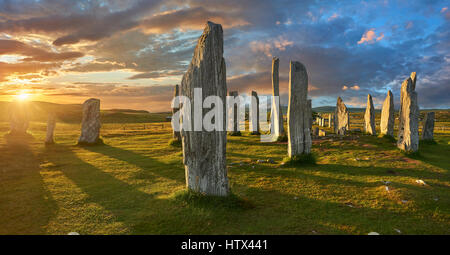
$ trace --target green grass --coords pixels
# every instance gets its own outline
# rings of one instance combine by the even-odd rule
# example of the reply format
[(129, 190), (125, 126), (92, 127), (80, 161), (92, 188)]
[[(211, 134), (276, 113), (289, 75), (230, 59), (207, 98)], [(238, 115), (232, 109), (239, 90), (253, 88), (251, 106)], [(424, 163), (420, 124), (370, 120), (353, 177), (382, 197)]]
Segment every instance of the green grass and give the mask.
[[(30, 128), (31, 139), (5, 139), (9, 124), (0, 122), (0, 234), (66, 234), (73, 231), (83, 234), (335, 234), (366, 234), (373, 231), (383, 234), (398, 234), (395, 229), (400, 229), (402, 234), (450, 234), (450, 133), (436, 129), (435, 138), (436, 144), (420, 144), (420, 157), (410, 158), (397, 150), (394, 141), (355, 133), (344, 137), (327, 137), (313, 140), (313, 150), (317, 164), (297, 166), (280, 164), (287, 155), (287, 144), (281, 142), (261, 143), (258, 136), (245, 132), (240, 136), (229, 136), (227, 146), (228, 173), (232, 195), (228, 198), (213, 198), (185, 191), (185, 177), (181, 148), (169, 145), (172, 134), (169, 123), (103, 124), (102, 131), (103, 146), (76, 146), (80, 125), (57, 123), (54, 145), (44, 146), (46, 123), (32, 122)], [(269, 158), (276, 163), (258, 163)], [(419, 179), (425, 182), (425, 186), (415, 183)], [(384, 187), (388, 181), (389, 191)]]
[(170, 146), (178, 147), (182, 147), (182, 141), (177, 139), (170, 139), (168, 143)]
[(311, 153), (307, 154), (304, 154), (298, 155), (291, 157), (287, 157), (283, 159), (283, 162), (285, 166), (296, 166), (315, 165), (317, 161), (316, 158), (315, 154)]

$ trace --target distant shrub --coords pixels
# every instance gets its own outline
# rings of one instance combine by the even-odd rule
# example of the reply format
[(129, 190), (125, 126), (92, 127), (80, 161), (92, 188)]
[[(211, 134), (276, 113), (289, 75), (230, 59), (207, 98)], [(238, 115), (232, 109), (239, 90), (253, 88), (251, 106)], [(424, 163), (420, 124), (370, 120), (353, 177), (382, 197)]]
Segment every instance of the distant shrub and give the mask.
[(181, 140), (176, 139), (172, 139), (170, 140), (169, 140), (168, 144), (169, 146), (180, 147), (182, 146), (182, 144)]
[(103, 145), (105, 144), (103, 140), (104, 139), (99, 138), (96, 143), (92, 143), (80, 142), (77, 143), (78, 146), (94, 146)]
[(191, 190), (183, 190), (175, 193), (174, 197), (175, 201), (186, 204), (191, 206), (207, 208), (218, 209), (224, 209), (228, 210), (232, 209), (236, 210), (249, 209), (254, 207), (249, 201), (242, 198), (231, 192), (228, 196), (212, 196)]
[(435, 145), (438, 143), (434, 140), (420, 140), (419, 143), (419, 145)]
[(282, 134), (284, 135), (280, 135), (277, 139), (277, 142), (287, 142), (288, 140), (288, 138), (286, 134)]
[(393, 136), (385, 134), (380, 137), (390, 142), (396, 142), (396, 140)]
[(422, 157), (419, 151), (412, 152), (410, 151), (401, 151), (403, 154), (404, 155), (407, 157), (414, 159), (418, 159), (422, 158)]
[(315, 165), (316, 163), (316, 156), (312, 153), (308, 154), (305, 154), (297, 155), (293, 157), (287, 157), (283, 159), (284, 166), (285, 165), (299, 166), (306, 165)]

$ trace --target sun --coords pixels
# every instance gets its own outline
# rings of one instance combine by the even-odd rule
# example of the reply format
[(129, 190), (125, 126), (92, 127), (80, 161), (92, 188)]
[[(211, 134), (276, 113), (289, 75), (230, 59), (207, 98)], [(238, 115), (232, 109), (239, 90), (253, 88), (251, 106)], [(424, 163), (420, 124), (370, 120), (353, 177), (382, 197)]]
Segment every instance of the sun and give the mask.
[(30, 96), (31, 95), (26, 93), (22, 93), (17, 95), (16, 94), (16, 98), (21, 101), (23, 101), (27, 100)]

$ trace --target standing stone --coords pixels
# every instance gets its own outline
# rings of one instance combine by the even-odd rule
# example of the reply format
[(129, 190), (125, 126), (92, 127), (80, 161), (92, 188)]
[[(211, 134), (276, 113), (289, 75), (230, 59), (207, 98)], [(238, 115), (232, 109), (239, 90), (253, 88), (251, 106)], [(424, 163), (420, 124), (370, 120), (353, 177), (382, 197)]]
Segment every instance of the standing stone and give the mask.
[[(226, 145), (227, 141), (226, 128), (226, 110), (219, 113), (223, 121), (218, 123), (224, 124), (219, 130), (207, 131), (203, 129), (202, 131), (190, 131), (183, 128), (181, 132), (182, 137), (183, 157), (183, 162), (185, 166), (186, 185), (188, 189), (209, 195), (224, 196), (228, 195), (229, 191), (226, 162)], [(181, 95), (188, 97), (192, 105), (198, 104), (202, 105), (204, 99), (209, 96), (218, 96), (222, 101), (222, 109), (226, 109), (226, 95), (227, 91), (226, 78), (226, 68), (225, 61), (223, 57), (223, 34), (222, 25), (208, 22), (200, 38), (194, 51), (194, 55), (186, 73), (183, 75), (181, 86)], [(195, 114), (200, 114), (202, 120), (208, 111), (204, 109), (199, 111), (192, 110), (187, 117), (193, 120)], [(202, 88), (202, 102), (195, 102), (194, 88)], [(183, 123), (185, 120), (185, 116), (183, 116)], [(193, 126), (190, 130), (194, 130)]]
[[(279, 137), (284, 135), (283, 116), (281, 109), (281, 106), (279, 94), (279, 58), (274, 57), (272, 60), (272, 95), (271, 118), (271, 134), (273, 134), (275, 141)], [(278, 102), (276, 102), (275, 97), (279, 98)]]
[(412, 83), (412, 90), (415, 91), (417, 77), (416, 72), (412, 72), (410, 76)]
[(308, 85), (308, 78), (306, 69), (302, 63), (290, 61), (289, 90), (288, 121), (288, 153), (289, 157), (292, 157), (303, 154), (309, 154), (311, 151), (311, 135), (310, 130), (311, 108), (307, 99)]
[[(181, 136), (180, 131), (175, 131), (175, 129), (173, 129), (173, 138), (177, 140), (177, 141), (181, 141)], [(174, 98), (178, 97), (180, 95), (179, 92), (179, 85), (177, 85), (179, 84), (175, 85), (174, 90)], [(179, 111), (179, 108), (172, 108), (172, 115), (173, 117), (175, 113)]]
[(367, 105), (364, 117), (365, 119), (365, 132), (372, 135), (376, 135), (375, 115), (375, 111), (373, 103), (372, 96), (369, 94), (368, 93), (367, 100)]
[(54, 113), (49, 113), (48, 117), (47, 126), (47, 131), (46, 135), (45, 144), (53, 144), (54, 142), (54, 131), (56, 124), (56, 117)]
[(257, 135), (260, 134), (259, 112), (259, 98), (256, 91), (252, 91), (251, 105), (250, 114), (251, 123), (250, 128), (251, 134)]
[[(239, 129), (239, 121), (238, 108), (238, 104), (233, 104), (230, 108), (232, 107), (232, 109), (230, 109), (230, 114), (229, 118), (231, 119), (232, 118), (233, 123), (231, 123), (232, 132), (229, 134), (235, 136), (240, 136), (241, 134), (240, 130)], [(229, 91), (229, 96), (234, 98), (238, 97), (238, 92), (236, 91), (231, 91), (230, 93)], [(232, 113), (232, 117), (231, 115)]]
[(29, 106), (27, 102), (22, 102), (18, 101), (16, 102), (12, 102), (10, 105), (9, 112), (10, 130), (10, 134), (13, 135), (25, 135), (29, 126)]
[(314, 136), (318, 136), (319, 134), (319, 127), (315, 127), (313, 133)]
[(382, 109), (380, 124), (381, 134), (383, 135), (394, 136), (394, 120), (395, 122), (394, 113), (394, 100), (392, 92), (389, 90), (383, 104)]
[(419, 108), (417, 98), (417, 94), (415, 90), (414, 91), (415, 86), (416, 74), (417, 73), (413, 72), (410, 78), (406, 79), (403, 83), (401, 89), (400, 105), (399, 120), (399, 129), (398, 136), (397, 147), (404, 151), (409, 152), (414, 152), (418, 151), (419, 147), (419, 136), (418, 132), (419, 118)]
[(425, 115), (423, 122), (422, 135), (422, 139), (425, 140), (433, 140), (434, 128), (435, 116), (435, 112), (426, 112)]
[(100, 119), (100, 99), (91, 98), (84, 102), (83, 106), (82, 127), (81, 134), (78, 141), (79, 144), (95, 144), (99, 142), (99, 137), (101, 124)]
[(331, 112), (328, 116), (328, 127), (331, 128), (332, 126), (331, 122), (332, 124), (332, 116)]
[(340, 97), (338, 97), (336, 106), (334, 124), (335, 133), (339, 135), (345, 135), (346, 131), (350, 130), (349, 129), (349, 114), (348, 110), (346, 106)]
[(309, 116), (308, 125), (310, 132), (312, 129), (313, 118), (312, 111), (312, 101), (313, 100), (309, 99), (307, 101), (307, 108)]

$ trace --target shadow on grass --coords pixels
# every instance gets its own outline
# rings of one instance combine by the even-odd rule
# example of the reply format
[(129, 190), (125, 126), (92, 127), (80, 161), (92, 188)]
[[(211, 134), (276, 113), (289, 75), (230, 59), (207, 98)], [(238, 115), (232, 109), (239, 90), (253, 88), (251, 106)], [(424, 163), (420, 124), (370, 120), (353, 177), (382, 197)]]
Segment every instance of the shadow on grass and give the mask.
[(196, 207), (217, 210), (217, 209), (232, 210), (246, 210), (254, 208), (254, 206), (249, 200), (241, 198), (232, 192), (226, 197), (214, 196), (207, 196), (203, 194), (189, 190), (184, 190), (178, 192), (174, 194), (174, 200), (179, 203)]
[(421, 142), (419, 146), (419, 154), (416, 159), (432, 165), (436, 166), (445, 170), (448, 172), (450, 168), (450, 145), (440, 142), (433, 143)]
[(150, 179), (151, 176), (146, 175), (146, 172), (162, 177), (171, 179), (181, 183), (185, 182), (184, 168), (181, 161), (177, 163), (167, 164), (158, 160), (152, 158), (148, 156), (145, 156), (135, 152), (104, 144), (100, 146), (86, 147), (84, 149), (110, 157), (120, 160), (139, 167), (142, 171), (140, 172), (141, 178), (149, 177)]
[[(45, 154), (46, 159), (61, 170), (64, 175), (75, 183), (82, 191), (88, 195), (87, 202), (97, 203), (113, 214), (117, 220), (123, 223), (133, 231), (134, 220), (139, 219), (139, 213), (142, 208), (154, 206), (155, 202), (154, 195), (143, 192), (139, 190), (135, 187), (116, 178), (79, 158), (73, 151), (74, 146), (53, 145), (51, 148), (48, 148)], [(58, 156), (62, 154), (62, 158)]]
[(48, 189), (47, 190), (40, 173), (40, 167), (39, 160), (33, 152), (29, 143), (34, 141), (31, 135), (29, 136), (5, 136), (6, 144), (0, 147), (0, 167), (1, 171), (0, 176), (0, 234), (46, 234), (45, 228), (52, 218), (56, 215), (58, 208), (56, 203)]

